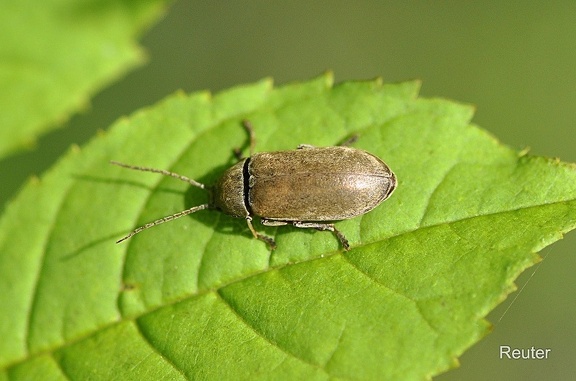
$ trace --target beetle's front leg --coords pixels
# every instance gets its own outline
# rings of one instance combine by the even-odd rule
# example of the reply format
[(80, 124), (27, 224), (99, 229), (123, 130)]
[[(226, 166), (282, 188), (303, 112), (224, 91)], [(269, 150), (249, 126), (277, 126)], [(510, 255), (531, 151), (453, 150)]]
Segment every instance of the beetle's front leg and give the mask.
[(252, 217), (250, 216), (246, 216), (246, 221), (248, 226), (254, 237), (264, 242), (269, 245), (271, 250), (273, 250), (277, 247), (274, 239), (272, 238), (257, 232), (254, 228), (252, 222)]
[(293, 226), (300, 228), (312, 228), (323, 231), (326, 230), (332, 231), (337, 237), (346, 251), (350, 249), (349, 243), (344, 234), (335, 228), (334, 224), (326, 223), (304, 222), (296, 221), (292, 222)]

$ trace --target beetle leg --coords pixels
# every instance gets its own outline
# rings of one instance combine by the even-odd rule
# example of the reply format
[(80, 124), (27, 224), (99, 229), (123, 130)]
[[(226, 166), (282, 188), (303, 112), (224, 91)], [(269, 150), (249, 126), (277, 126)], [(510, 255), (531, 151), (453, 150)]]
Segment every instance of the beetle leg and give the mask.
[[(242, 124), (248, 134), (249, 146), (249, 155), (252, 156), (254, 151), (255, 143), (255, 136), (253, 130), (252, 124), (247, 120), (242, 120)], [(244, 155), (242, 153), (242, 148), (234, 148), (233, 152), (238, 161), (244, 159)]]
[(261, 223), (266, 226), (283, 226), (288, 224), (288, 223), (284, 221), (270, 220), (269, 219), (261, 218)]
[(342, 146), (347, 147), (351, 145), (357, 141), (359, 137), (359, 135), (358, 134), (354, 134), (352, 135), (341, 142), (338, 146)]
[(247, 120), (243, 120), (242, 123), (244, 127), (248, 134), (249, 140), (249, 150), (250, 156), (252, 156), (254, 152), (255, 143), (256, 143), (254, 131), (251, 122)]
[(298, 145), (297, 149), (307, 149), (316, 148), (315, 146), (308, 144), (301, 144), (299, 145)]
[(252, 217), (247, 215), (246, 220), (247, 224), (254, 237), (268, 244), (269, 245), (271, 250), (273, 250), (276, 248), (276, 244), (274, 239), (265, 235), (258, 233), (254, 228), (252, 224)]
[(346, 251), (348, 251), (350, 248), (348, 241), (342, 232), (335, 228), (334, 224), (326, 223), (304, 222), (295, 221), (292, 222), (293, 226), (300, 228), (312, 228), (323, 231), (326, 230), (332, 231), (337, 237)]

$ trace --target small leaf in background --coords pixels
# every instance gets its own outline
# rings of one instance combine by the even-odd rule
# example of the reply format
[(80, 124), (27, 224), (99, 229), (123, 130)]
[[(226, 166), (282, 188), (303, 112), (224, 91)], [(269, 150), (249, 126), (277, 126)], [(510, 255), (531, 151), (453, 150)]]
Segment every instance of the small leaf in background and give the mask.
[(43, 1), (23, 0), (14, 2), (3, 2), (0, 16), (0, 117), (0, 157), (4, 157), (34, 143), (38, 136), (61, 125), (71, 114), (87, 106), (90, 96), (119, 76), (143, 61), (144, 56), (134, 39), (149, 25), (161, 15), (165, 2), (156, 0), (136, 1)]
[[(454, 367), (460, 354), (488, 333), (489, 323), (482, 319), (514, 289), (513, 279), (540, 259), (536, 253), (576, 226), (576, 171), (573, 165), (516, 152), (471, 123), (473, 108), (445, 100), (417, 98), (419, 83), (346, 82), (333, 87), (330, 74), (311, 81), (273, 88), (267, 80), (212, 95), (206, 93), (178, 94), (122, 120), (82, 148), (73, 149), (39, 180), (30, 182), (7, 208), (0, 225), (0, 303), (4, 311), (0, 318), (0, 379), (34, 379), (43, 374), (66, 380), (151, 379), (342, 379), (423, 380)], [(349, 239), (353, 249), (343, 253), (333, 234), (285, 227), (256, 228), (275, 237), (279, 248), (271, 253), (262, 242), (253, 239), (244, 222), (213, 211), (203, 211), (146, 231), (121, 244), (113, 243), (138, 225), (207, 201), (207, 194), (174, 179), (108, 165), (110, 160), (171, 170), (211, 185), (235, 160), (231, 149), (247, 146), (241, 119), (249, 119), (255, 127), (258, 152), (294, 148), (301, 143), (331, 146), (356, 133), (360, 136), (355, 146), (380, 156), (395, 172), (400, 183), (391, 198), (365, 216), (336, 223)]]

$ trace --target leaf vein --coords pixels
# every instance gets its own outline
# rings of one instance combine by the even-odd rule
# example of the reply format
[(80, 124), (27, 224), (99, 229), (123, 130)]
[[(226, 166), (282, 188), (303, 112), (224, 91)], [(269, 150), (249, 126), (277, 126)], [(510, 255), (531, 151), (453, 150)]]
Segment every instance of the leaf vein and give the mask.
[[(59, 211), (63, 208), (63, 205), (71, 189), (70, 185), (66, 191), (53, 215), (54, 219), (51, 224), (50, 228), (46, 235), (46, 238), (42, 246), (42, 256), (34, 284), (32, 296), (29, 309), (27, 316), (28, 320), (26, 324), (26, 331), (23, 333), (26, 341), (26, 350), (28, 356), (31, 351), (31, 335), (33, 319), (37, 306), (41, 282), (44, 272), (45, 266), (47, 259), (47, 250), (50, 245), (52, 234), (56, 226), (55, 221), (56, 217), (59, 215)], [(61, 336), (64, 336), (61, 331)]]
[(459, 163), (456, 161), (454, 161), (442, 176), (428, 196), (426, 202), (426, 204), (423, 210), (418, 226), (422, 226), (424, 221), (427, 216), (431, 206), (431, 202), (435, 194), (446, 179), (450, 173), (455, 167)]
[(326, 373), (327, 373), (325, 368), (317, 364), (315, 364), (291, 352), (286, 348), (282, 347), (279, 343), (268, 337), (262, 332), (257, 329), (251, 322), (242, 315), (240, 311), (235, 308), (232, 303), (231, 304), (218, 289), (215, 293), (225, 304), (230, 310), (233, 314), (237, 316), (239, 320), (243, 323), (258, 336), (260, 337), (270, 344), (275, 347), (288, 356), (300, 361), (312, 367), (320, 369)]
[(354, 263), (345, 255), (342, 255), (342, 258), (354, 269), (379, 287), (383, 288), (388, 291), (396, 295), (406, 299), (415, 306), (421, 316), (427, 325), (433, 332), (438, 333), (431, 323), (427, 318), (422, 312), (418, 304), (418, 301), (405, 294), (402, 293), (384, 284), (375, 278), (369, 273), (360, 268)]
[(62, 363), (55, 358), (53, 353), (49, 353), (50, 356), (54, 361), (57, 365), (60, 370), (63, 377), (65, 377), (66, 380), (68, 380), (72, 381), (73, 379), (67, 372), (64, 367)]
[[(187, 380), (191, 380), (186, 374), (183, 369), (177, 366), (175, 362), (171, 359), (158, 348), (148, 336), (145, 331), (141, 326), (138, 319), (134, 319), (135, 325), (143, 340), (148, 344), (150, 348), (170, 365), (174, 369), (183, 376)], [(142, 359), (143, 362), (149, 355)]]

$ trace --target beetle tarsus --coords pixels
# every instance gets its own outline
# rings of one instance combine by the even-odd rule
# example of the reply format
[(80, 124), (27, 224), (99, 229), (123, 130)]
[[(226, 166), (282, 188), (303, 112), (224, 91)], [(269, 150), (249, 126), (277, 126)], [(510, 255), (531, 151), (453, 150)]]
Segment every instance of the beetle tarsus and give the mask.
[(336, 235), (340, 241), (343, 247), (346, 251), (350, 250), (349, 242), (348, 241), (344, 234), (334, 227), (334, 229), (333, 231)]

